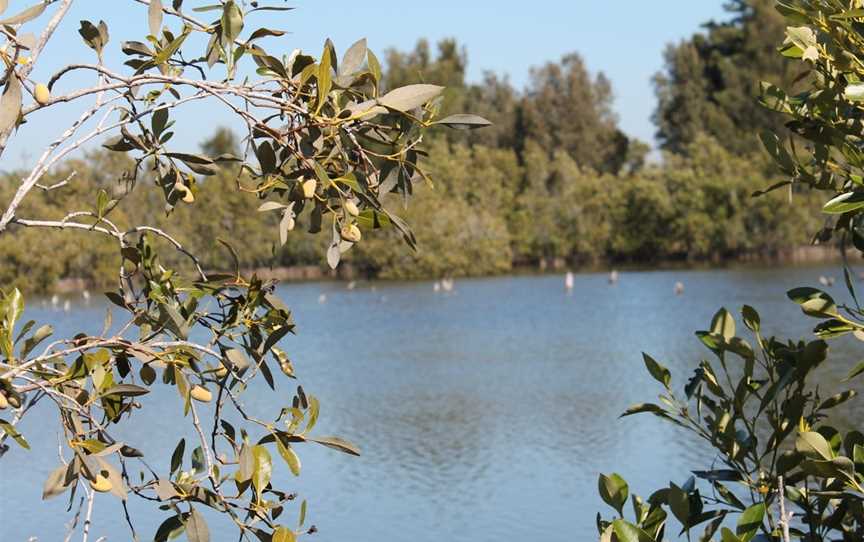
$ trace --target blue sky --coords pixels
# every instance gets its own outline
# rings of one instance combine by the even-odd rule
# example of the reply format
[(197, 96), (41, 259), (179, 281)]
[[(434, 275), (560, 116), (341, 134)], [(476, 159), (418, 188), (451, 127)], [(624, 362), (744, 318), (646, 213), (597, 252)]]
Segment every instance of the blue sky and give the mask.
[[(485, 69), (508, 75), (517, 87), (523, 87), (530, 67), (575, 50), (585, 58), (590, 71), (604, 71), (613, 83), (616, 97), (615, 106), (622, 128), (631, 135), (653, 143), (654, 129), (650, 119), (655, 103), (651, 76), (662, 67), (662, 52), (667, 44), (687, 37), (712, 18), (723, 18), (722, 0), (662, 0), (658, 2), (593, 0), (474, 1), (438, 0), (434, 2), (332, 0), (328, 1), (296, 0), (290, 4), (298, 9), (285, 13), (265, 13), (249, 23), (287, 30), (290, 34), (270, 42), (269, 49), (289, 51), (298, 47), (317, 55), (325, 38), (332, 38), (340, 52), (362, 36), (368, 38), (371, 49), (380, 52), (389, 47), (409, 50), (421, 36), (433, 42), (445, 37), (455, 37), (466, 47), (469, 58), (469, 79), (477, 81)], [(122, 39), (142, 39), (147, 32), (146, 7), (128, 0), (77, 0), (76, 4), (33, 76), (45, 79), (60, 65), (70, 62), (91, 62), (93, 55), (77, 35), (78, 19), (107, 20), (112, 35), (107, 61), (116, 65), (121, 59), (119, 44)], [(32, 162), (46, 136), (58, 134), (61, 125), (77, 116), (80, 110), (70, 107), (34, 117), (7, 152), (3, 169)], [(185, 129), (178, 131), (175, 142), (193, 149), (218, 124), (227, 124), (228, 117), (214, 108), (195, 106), (180, 120), (187, 120)], [(8, 12), (16, 12), (34, 0), (11, 0)], [(46, 16), (27, 25), (25, 31), (39, 32)], [(186, 0), (186, 6), (193, 7), (212, 2)]]

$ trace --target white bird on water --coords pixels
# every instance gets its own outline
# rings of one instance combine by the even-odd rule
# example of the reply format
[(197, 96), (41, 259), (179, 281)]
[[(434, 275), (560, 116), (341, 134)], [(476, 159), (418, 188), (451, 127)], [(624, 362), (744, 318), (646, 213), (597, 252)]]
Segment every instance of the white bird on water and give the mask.
[(59, 296), (55, 294), (51, 297), (51, 303), (52, 307), (56, 308), (59, 304)]
[(327, 295), (323, 293), (321, 295), (320, 293), (318, 300), (319, 304), (323, 304), (327, 302)]
[(674, 287), (674, 291), (675, 295), (682, 295), (684, 292), (684, 284), (679, 281), (675, 283)]
[(68, 299), (64, 301), (63, 307), (63, 311), (68, 313), (69, 312), (71, 311), (71, 301)]
[(827, 277), (823, 275), (819, 277), (819, 281), (822, 286), (829, 287), (833, 286), (835, 281), (834, 277)]
[(448, 292), (452, 291), (454, 287), (454, 283), (453, 279), (449, 278), (441, 280), (441, 285), (444, 291)]
[(433, 291), (435, 292), (439, 292), (441, 289), (441, 285), (440, 281), (436, 281), (433, 286)]
[(613, 269), (610, 273), (608, 279), (609, 284), (615, 284), (617, 283), (619, 279), (619, 275), (618, 271)]
[(574, 275), (572, 272), (568, 271), (565, 276), (565, 289), (569, 291), (572, 291), (574, 287), (575, 279)]
[(348, 290), (354, 290), (356, 287), (356, 281), (352, 280), (346, 286)]
[(89, 291), (85, 289), (85, 290), (82, 291), (82, 297), (86, 303), (90, 303), (89, 302), (91, 298), (91, 295)]

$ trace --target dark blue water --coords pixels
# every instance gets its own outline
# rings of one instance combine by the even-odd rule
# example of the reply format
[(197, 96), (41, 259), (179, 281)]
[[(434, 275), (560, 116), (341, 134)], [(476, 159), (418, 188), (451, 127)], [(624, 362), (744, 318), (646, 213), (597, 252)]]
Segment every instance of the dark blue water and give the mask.
[[(597, 473), (617, 471), (630, 481), (631, 491), (647, 494), (671, 481), (684, 482), (690, 469), (705, 468), (710, 457), (700, 445), (681, 438), (683, 434), (648, 417), (617, 418), (630, 403), (654, 400), (659, 390), (643, 369), (640, 352), (646, 351), (670, 367), (680, 387), (706, 352), (692, 333), (705, 328), (720, 305), (736, 313), (745, 302), (761, 310), (765, 329), (793, 337), (806, 336), (815, 323), (784, 297), (788, 287), (816, 284), (818, 276), (838, 273), (833, 267), (623, 273), (619, 285), (609, 286), (605, 274), (577, 275), (574, 292), (565, 294), (563, 276), (515, 277), (457, 281), (454, 293), (435, 293), (430, 282), (360, 285), (352, 291), (337, 283), (286, 285), (280, 294), (295, 312), (299, 334), (284, 341), (304, 388), (322, 400), (322, 414), (316, 432), (344, 436), (364, 449), (360, 459), (312, 446), (298, 447), (304, 468), (299, 480), (274, 456), (276, 480), (309, 500), (309, 518), (320, 531), (308, 540), (327, 542), (366, 540), (398, 542), (533, 540), (569, 542), (595, 540), (594, 515), (604, 507), (596, 493)], [(61, 540), (68, 517), (65, 497), (41, 503), (41, 483), (58, 464), (56, 423), (47, 409), (35, 412), (20, 425), (36, 451), (28, 453), (14, 447), (0, 462), (0, 508), (2, 540)], [(166, 387), (142, 399), (148, 412), (120, 437), (141, 444), (150, 462), (163, 468), (182, 433), (171, 424), (182, 408), (175, 390)], [(28, 316), (55, 322), (60, 333), (100, 329), (106, 306), (94, 300), (89, 306), (75, 298), (71, 314), (35, 307)], [(91, 539), (132, 540), (120, 508), (110, 495), (98, 495)], [(834, 360), (821, 377), (830, 390), (863, 351), (854, 338), (832, 342)], [(258, 388), (246, 396), (247, 408), (273, 414), (293, 395), (292, 383), (282, 378), (280, 393)], [(141, 540), (150, 540), (166, 513), (132, 500), (131, 510)], [(218, 524), (211, 525), (214, 540), (237, 540)], [(684, 295), (672, 295), (676, 280), (685, 283)], [(853, 419), (864, 411), (854, 405), (843, 414)], [(842, 279), (831, 291), (842, 298)], [(285, 517), (295, 518), (298, 510), (286, 509)]]

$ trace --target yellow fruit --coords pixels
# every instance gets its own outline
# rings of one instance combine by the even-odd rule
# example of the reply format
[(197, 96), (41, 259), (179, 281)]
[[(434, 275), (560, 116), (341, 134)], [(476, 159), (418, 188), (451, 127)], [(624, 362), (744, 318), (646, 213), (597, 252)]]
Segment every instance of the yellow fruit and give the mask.
[(20, 408), (21, 404), (20, 398), (14, 394), (9, 394), (6, 398), (9, 404), (10, 405), (14, 408)]
[(34, 97), (37, 103), (41, 105), (45, 105), (50, 99), (50, 91), (45, 84), (40, 83), (35, 86)]
[(9, 403), (6, 397), (3, 393), (0, 393), (0, 410), (3, 410), (9, 407)]
[(344, 207), (347, 213), (352, 216), (357, 216), (361, 213), (356, 203), (350, 200), (345, 202)]
[(353, 224), (343, 226), (340, 233), (342, 238), (347, 241), (354, 243), (361, 241), (362, 236), (361, 232), (357, 226)]
[(313, 179), (310, 179), (303, 182), (302, 187), (304, 196), (306, 199), (310, 199), (314, 197), (316, 191), (317, 185), (317, 181)]
[(212, 401), (212, 393), (207, 389), (199, 385), (194, 385), (190, 392), (190, 396), (197, 401), (206, 403)]
[(91, 487), (95, 491), (103, 493), (110, 491), (113, 487), (111, 481), (107, 478), (100, 474), (96, 476), (96, 479), (89, 482)]
[(224, 365), (220, 365), (215, 371), (215, 376), (219, 378), (222, 378), (228, 374), (228, 370)]

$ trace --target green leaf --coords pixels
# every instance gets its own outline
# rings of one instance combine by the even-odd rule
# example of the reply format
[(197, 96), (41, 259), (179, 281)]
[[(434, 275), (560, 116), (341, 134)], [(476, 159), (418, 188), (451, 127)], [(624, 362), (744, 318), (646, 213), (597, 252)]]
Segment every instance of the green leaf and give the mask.
[(840, 195), (828, 201), (823, 207), (823, 212), (830, 214), (841, 214), (857, 210), (864, 207), (864, 192), (849, 192)]
[(339, 66), (339, 75), (352, 75), (360, 70), (366, 58), (367, 50), (367, 43), (366, 39), (361, 39), (352, 45), (346, 52), (343, 57), (342, 61)]
[(184, 530), (184, 526), (179, 515), (175, 515), (165, 520), (159, 527), (154, 537), (154, 542), (166, 542), (177, 537)]
[(315, 438), (307, 437), (308, 441), (314, 442), (325, 446), (351, 455), (360, 456), (360, 450), (356, 446), (349, 442), (338, 437), (317, 437)]
[(862, 361), (852, 369), (849, 373), (842, 381), (848, 381), (856, 377), (864, 372), (864, 361)]
[(21, 86), (16, 74), (13, 69), (9, 74), (8, 80), (4, 91), (0, 100), (0, 132), (5, 132), (16, 125), (21, 110), (22, 102)]
[(736, 535), (744, 542), (748, 542), (753, 538), (760, 528), (762, 524), (766, 509), (764, 503), (758, 503), (746, 509), (740, 516), (736, 528)]
[(184, 527), (189, 542), (210, 542), (210, 536), (209, 529), (203, 516), (197, 509), (192, 508), (190, 513), (186, 519)]
[(226, 43), (233, 43), (238, 37), (242, 31), (244, 24), (242, 11), (234, 0), (228, 0), (224, 6), (221, 21), (223, 36)]
[(8, 422), (0, 418), (0, 428), (17, 443), (22, 447), (29, 450), (30, 447), (26, 440), (15, 428), (15, 427)]
[(24, 10), (8, 18), (0, 20), (0, 25), (12, 25), (23, 24), (40, 16), (44, 11), (48, 4), (45, 2), (41, 2)]
[(712, 319), (710, 331), (714, 334), (722, 336), (728, 343), (735, 335), (735, 322), (730, 312), (724, 308), (721, 308), (714, 316)]
[(619, 514), (623, 516), (623, 507), (627, 502), (629, 490), (627, 482), (617, 473), (613, 473), (609, 475), (600, 474), (598, 481), (598, 488), (600, 495), (604, 502), (615, 509)]
[(653, 378), (668, 388), (671, 381), (671, 375), (668, 369), (664, 366), (660, 364), (649, 355), (643, 352), (643, 359), (647, 369)]
[(745, 326), (752, 331), (756, 332), (760, 332), (761, 322), (760, 317), (756, 309), (748, 305), (744, 305), (742, 308), (742, 316)]
[(299, 458), (287, 441), (283, 442), (281, 436), (277, 434), (275, 440), (278, 452), (289, 467), (291, 471), (295, 476), (299, 476), (301, 468), (301, 463)]
[(476, 115), (468, 114), (454, 114), (432, 123), (436, 125), (443, 125), (455, 129), (461, 129), (465, 130), (476, 129), (490, 126), (493, 124), (484, 118)]
[(669, 506), (675, 517), (685, 528), (689, 527), (690, 507), (689, 497), (688, 493), (681, 488), (674, 484), (671, 484), (668, 493)]
[(296, 536), (294, 532), (287, 528), (283, 526), (278, 526), (274, 531), (272, 537), (272, 542), (296, 542)]
[(638, 527), (622, 519), (615, 519), (612, 524), (614, 532), (618, 539), (618, 542), (654, 542), (654, 539), (644, 531)]
[(163, 16), (163, 8), (161, 0), (150, 0), (148, 10), (148, 23), (150, 35), (158, 37), (161, 31)]
[(795, 446), (797, 451), (806, 457), (815, 459), (830, 460), (834, 458), (834, 454), (830, 445), (820, 433), (816, 432), (803, 432), (798, 437)]
[(104, 396), (117, 395), (125, 397), (132, 397), (141, 396), (150, 393), (149, 389), (140, 386), (129, 384), (120, 384), (110, 388), (101, 394)]
[(414, 84), (395, 89), (386, 94), (378, 100), (379, 104), (393, 110), (403, 112), (407, 112), (423, 105), (440, 95), (443, 91), (445, 87), (427, 84)]
[(800, 305), (804, 313), (810, 316), (829, 318), (839, 316), (835, 303), (832, 297), (823, 291), (813, 288), (807, 287), (799, 287), (791, 290), (787, 292), (787, 296), (794, 302)]
[(272, 475), (272, 459), (267, 449), (262, 445), (255, 445), (251, 450), (253, 462), (252, 482), (256, 491), (257, 502), (261, 502), (263, 491), (270, 482)]
[(854, 390), (848, 390), (843, 392), (836, 394), (822, 402), (819, 406), (817, 410), (825, 410), (833, 408), (842, 404), (855, 397), (858, 393)]
[(743, 542), (741, 538), (736, 535), (729, 529), (724, 526), (721, 530), (721, 542)]

